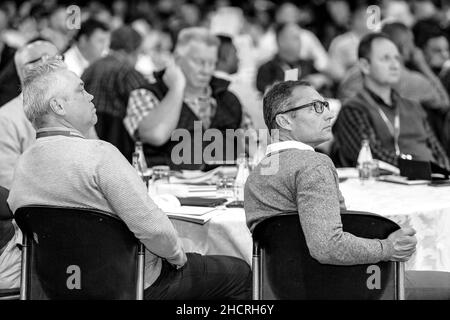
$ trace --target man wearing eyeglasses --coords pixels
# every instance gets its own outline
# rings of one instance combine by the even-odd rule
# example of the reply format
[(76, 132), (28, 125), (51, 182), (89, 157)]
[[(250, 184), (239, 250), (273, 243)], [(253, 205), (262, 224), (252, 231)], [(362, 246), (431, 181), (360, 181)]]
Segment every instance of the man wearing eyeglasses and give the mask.
[[(269, 129), (272, 141), (266, 151), (266, 156), (250, 174), (245, 185), (244, 202), (247, 225), (252, 232), (257, 224), (268, 217), (294, 212), (298, 212), (301, 225), (311, 257), (324, 264), (341, 265), (372, 264), (382, 261), (407, 261), (415, 251), (417, 242), (414, 228), (405, 228), (394, 232), (385, 239), (370, 239), (360, 238), (343, 231), (340, 210), (346, 207), (339, 189), (339, 182), (336, 170), (330, 158), (326, 155), (315, 152), (313, 149), (332, 138), (331, 123), (334, 116), (321, 95), (309, 85), (300, 81), (288, 81), (277, 84), (268, 91), (263, 100), (263, 108), (265, 123)], [(450, 299), (450, 273), (425, 273), (415, 272), (406, 274), (406, 295), (408, 299), (424, 298), (441, 299)]]

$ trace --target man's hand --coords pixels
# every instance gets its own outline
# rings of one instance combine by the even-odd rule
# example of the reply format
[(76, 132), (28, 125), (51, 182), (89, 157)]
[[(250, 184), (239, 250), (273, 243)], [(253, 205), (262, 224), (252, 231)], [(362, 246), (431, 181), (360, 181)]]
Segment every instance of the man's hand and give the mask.
[(415, 236), (416, 231), (412, 228), (403, 228), (390, 234), (388, 238), (393, 244), (394, 252), (390, 259), (392, 261), (401, 261), (401, 262), (409, 260), (414, 253), (416, 249), (417, 240)]
[(173, 61), (171, 61), (167, 66), (163, 78), (164, 83), (166, 84), (169, 89), (175, 89), (179, 91), (179, 92), (183, 92), (185, 88), (186, 84), (186, 79), (180, 67)]

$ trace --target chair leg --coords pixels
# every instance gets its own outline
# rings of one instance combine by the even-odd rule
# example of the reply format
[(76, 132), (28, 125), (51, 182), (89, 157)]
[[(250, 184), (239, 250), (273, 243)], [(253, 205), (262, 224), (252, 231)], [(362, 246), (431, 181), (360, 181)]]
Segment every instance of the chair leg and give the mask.
[(396, 265), (396, 299), (399, 300), (405, 300), (405, 263), (403, 262), (397, 262)]
[(259, 244), (255, 242), (253, 248), (252, 270), (252, 282), (253, 286), (252, 291), (252, 299), (255, 300), (261, 300), (261, 270), (260, 255), (260, 251)]
[(145, 249), (144, 245), (141, 243), (139, 244), (138, 253), (138, 271), (137, 286), (136, 299), (139, 300), (143, 300), (144, 298), (144, 274), (145, 270), (144, 266), (145, 262)]
[(30, 283), (29, 274), (29, 262), (30, 264), (29, 257), (29, 241), (27, 236), (24, 232), (23, 235), (22, 255), (21, 276), (20, 296), (20, 300), (27, 300), (29, 287)]

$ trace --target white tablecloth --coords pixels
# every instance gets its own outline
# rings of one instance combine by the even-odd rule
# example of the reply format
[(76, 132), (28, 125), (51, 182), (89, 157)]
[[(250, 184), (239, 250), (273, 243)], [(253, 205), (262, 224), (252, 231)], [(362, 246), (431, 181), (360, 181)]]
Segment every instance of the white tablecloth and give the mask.
[[(406, 265), (406, 269), (413, 270), (431, 270), (450, 271), (450, 187), (407, 186), (381, 182), (376, 182), (362, 186), (357, 179), (351, 179), (339, 185), (349, 210), (367, 211), (379, 214), (390, 218), (402, 226), (411, 226), (417, 230), (418, 245), (416, 253)], [(243, 209), (225, 209), (215, 216), (206, 224), (202, 225), (176, 220), (172, 220), (185, 246), (186, 251), (197, 252), (204, 254), (221, 254), (242, 258), (251, 265), (252, 249), (252, 242), (251, 235), (245, 223), (245, 214)]]

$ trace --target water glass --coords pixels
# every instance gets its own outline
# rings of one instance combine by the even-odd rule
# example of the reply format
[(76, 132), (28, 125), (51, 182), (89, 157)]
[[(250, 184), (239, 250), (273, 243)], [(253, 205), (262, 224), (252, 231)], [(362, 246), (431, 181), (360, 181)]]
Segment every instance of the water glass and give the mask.
[(234, 194), (234, 185), (235, 179), (230, 177), (223, 177), (218, 180), (216, 184), (217, 190), (217, 195), (218, 197), (229, 198), (233, 198)]

